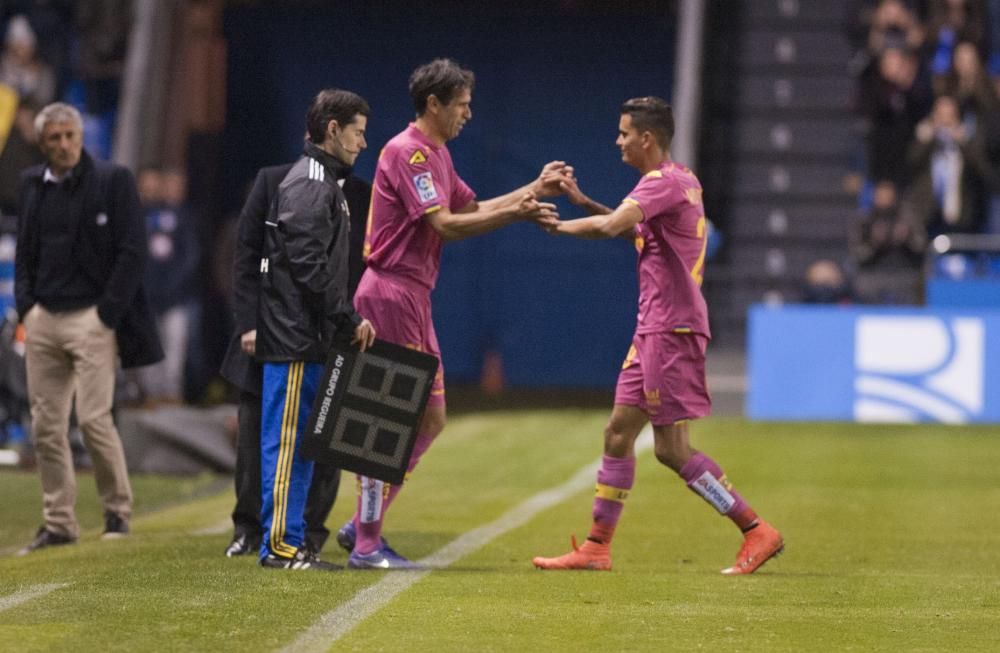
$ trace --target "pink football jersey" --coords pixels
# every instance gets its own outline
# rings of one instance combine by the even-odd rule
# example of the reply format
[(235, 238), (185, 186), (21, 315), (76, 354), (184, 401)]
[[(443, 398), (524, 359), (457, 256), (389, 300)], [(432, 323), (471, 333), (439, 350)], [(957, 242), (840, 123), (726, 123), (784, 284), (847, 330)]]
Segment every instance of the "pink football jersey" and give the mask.
[(434, 144), (411, 123), (408, 128), (390, 140), (382, 151), (377, 165), (366, 231), (364, 250), (367, 265), (379, 271), (414, 281), (430, 290), (434, 287), (439, 271), (442, 240), (424, 218), (426, 214), (445, 208), (454, 213), (475, 199), (475, 194), (456, 173), (447, 147)]
[(707, 239), (706, 221), (702, 199), (702, 187), (695, 175), (684, 166), (668, 161), (643, 177), (624, 201), (637, 205), (643, 213), (643, 220), (637, 225), (635, 243), (638, 251), (639, 305), (636, 333), (672, 332), (679, 333), (697, 333), (710, 337), (707, 309), (700, 287), (703, 279)]

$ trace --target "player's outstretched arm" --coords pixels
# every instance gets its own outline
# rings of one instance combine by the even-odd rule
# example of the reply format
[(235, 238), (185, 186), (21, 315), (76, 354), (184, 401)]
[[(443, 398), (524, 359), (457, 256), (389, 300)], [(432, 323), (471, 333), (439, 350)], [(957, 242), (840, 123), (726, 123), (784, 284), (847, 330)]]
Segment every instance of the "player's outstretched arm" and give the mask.
[(619, 207), (609, 214), (591, 216), (572, 220), (562, 221), (546, 217), (535, 221), (552, 234), (568, 235), (586, 239), (598, 239), (611, 238), (632, 233), (635, 227), (643, 218), (642, 212), (637, 205), (630, 202), (623, 202)]
[(612, 209), (594, 200), (588, 196), (579, 188), (578, 181), (572, 173), (572, 168), (567, 166), (568, 174), (559, 179), (559, 185), (561, 190), (570, 202), (586, 211), (591, 215), (605, 215), (613, 213)]
[(478, 209), (485, 211), (494, 211), (513, 207), (519, 204), (525, 194), (531, 193), (538, 198), (553, 197), (562, 193), (560, 182), (567, 178), (572, 178), (573, 168), (562, 161), (553, 161), (544, 165), (537, 178), (528, 184), (500, 196), (478, 202)]
[(453, 213), (444, 208), (425, 215), (425, 218), (434, 230), (446, 241), (458, 240), (487, 233), (519, 221), (532, 220), (539, 222), (549, 220), (558, 220), (555, 204), (539, 202), (533, 193), (529, 192), (522, 195), (519, 202), (509, 207), (485, 211), (481, 204), (473, 210)]

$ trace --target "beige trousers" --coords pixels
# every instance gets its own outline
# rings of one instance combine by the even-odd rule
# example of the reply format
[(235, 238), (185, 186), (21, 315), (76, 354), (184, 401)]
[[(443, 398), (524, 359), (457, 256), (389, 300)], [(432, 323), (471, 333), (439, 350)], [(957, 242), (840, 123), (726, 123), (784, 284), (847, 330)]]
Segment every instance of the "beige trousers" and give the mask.
[(79, 536), (79, 526), (75, 516), (76, 482), (68, 436), (69, 420), (75, 392), (77, 421), (86, 447), (93, 461), (96, 483), (105, 511), (115, 513), (127, 519), (131, 516), (132, 496), (121, 440), (112, 418), (112, 410), (118, 349), (115, 332), (102, 323), (95, 307), (54, 313), (37, 304), (25, 315), (27, 384), (32, 418), (31, 433), (43, 490), (43, 515), (46, 528), (53, 532), (75, 538)]

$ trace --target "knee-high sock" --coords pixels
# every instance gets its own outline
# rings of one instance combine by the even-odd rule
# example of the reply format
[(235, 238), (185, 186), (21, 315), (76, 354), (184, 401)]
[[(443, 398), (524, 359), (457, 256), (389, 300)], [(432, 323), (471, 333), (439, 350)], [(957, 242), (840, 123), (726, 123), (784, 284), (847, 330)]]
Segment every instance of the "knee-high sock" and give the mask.
[(601, 544), (609, 544), (612, 538), (626, 500), (634, 482), (636, 462), (634, 457), (626, 458), (616, 458), (604, 454), (598, 474), (592, 513), (593, 523), (588, 539)]
[[(359, 476), (359, 492), (358, 505), (354, 519), (357, 534), (355, 548), (359, 553), (366, 554), (380, 548), (381, 532), (385, 513), (402, 488), (402, 484), (398, 485), (390, 485), (375, 479)], [(407, 478), (414, 469), (423, 455), (430, 446), (434, 438), (424, 434), (418, 434), (407, 468)]]
[(698, 452), (686, 463), (679, 473), (689, 488), (704, 499), (722, 514), (728, 517), (742, 530), (746, 530), (754, 525), (759, 517), (734, 488), (717, 463), (704, 453)]

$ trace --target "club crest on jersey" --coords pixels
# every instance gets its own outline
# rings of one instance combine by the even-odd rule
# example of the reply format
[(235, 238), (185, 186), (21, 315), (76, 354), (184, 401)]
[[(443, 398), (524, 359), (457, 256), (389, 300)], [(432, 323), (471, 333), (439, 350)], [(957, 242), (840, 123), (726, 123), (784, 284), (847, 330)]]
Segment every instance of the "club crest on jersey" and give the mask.
[(425, 163), (428, 160), (421, 150), (416, 150), (411, 156), (409, 160), (409, 164), (414, 165)]
[(439, 198), (434, 185), (431, 172), (430, 171), (413, 176), (413, 180), (421, 202), (426, 202)]

